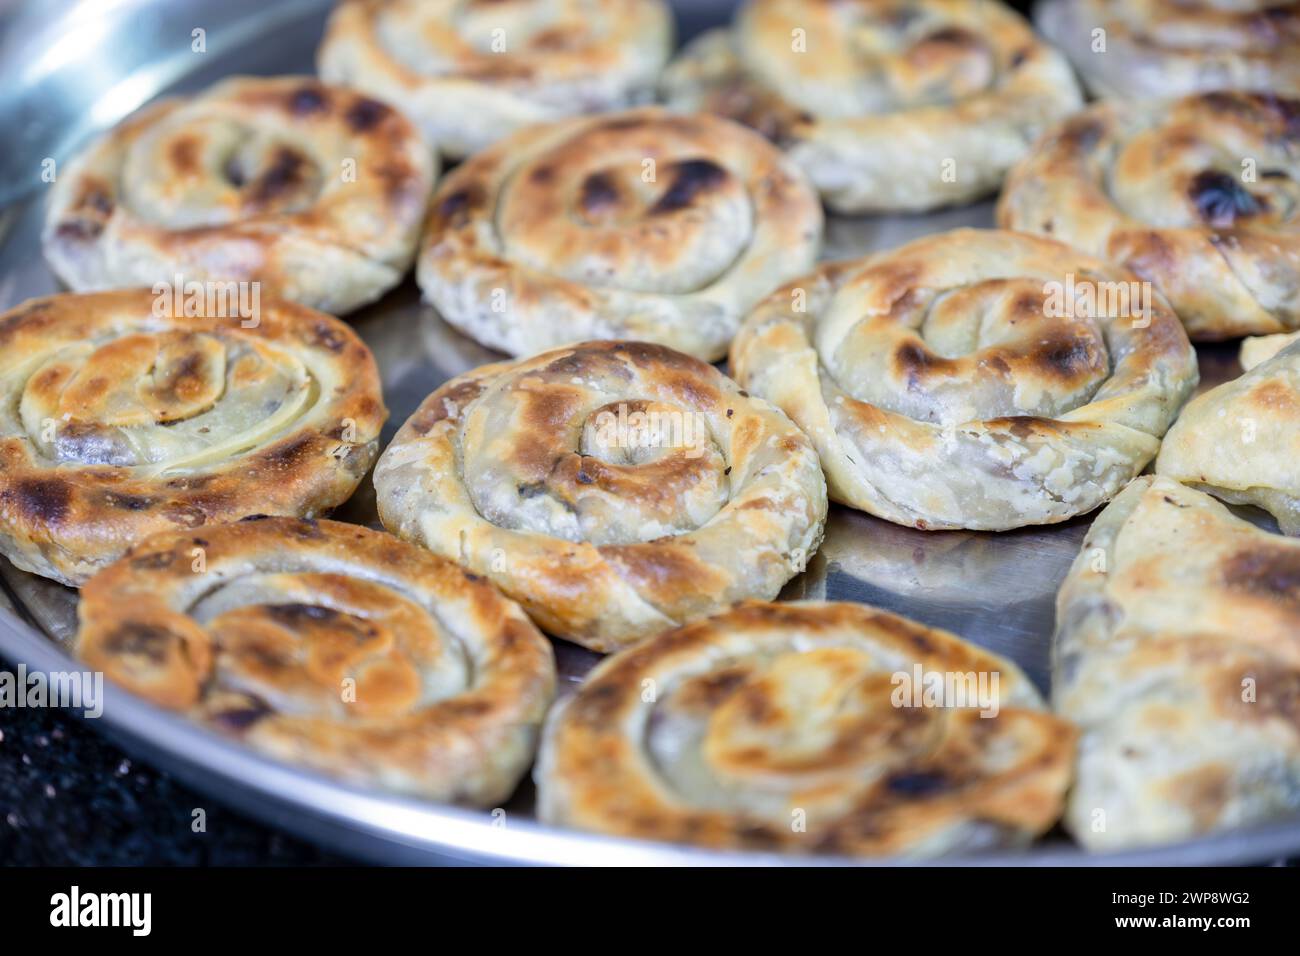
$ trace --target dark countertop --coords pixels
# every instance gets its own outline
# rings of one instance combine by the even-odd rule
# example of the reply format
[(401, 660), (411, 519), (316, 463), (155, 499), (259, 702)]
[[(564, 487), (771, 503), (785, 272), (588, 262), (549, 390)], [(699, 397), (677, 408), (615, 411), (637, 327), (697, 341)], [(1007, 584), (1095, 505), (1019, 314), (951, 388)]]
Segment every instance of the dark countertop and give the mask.
[[(136, 761), (77, 716), (55, 709), (0, 708), (0, 865), (322, 865), (354, 862), (264, 827), (208, 799), (152, 767)], [(194, 809), (202, 808), (206, 815), (206, 833), (192, 831)], [(0, 668), (13, 669), (1, 659)]]

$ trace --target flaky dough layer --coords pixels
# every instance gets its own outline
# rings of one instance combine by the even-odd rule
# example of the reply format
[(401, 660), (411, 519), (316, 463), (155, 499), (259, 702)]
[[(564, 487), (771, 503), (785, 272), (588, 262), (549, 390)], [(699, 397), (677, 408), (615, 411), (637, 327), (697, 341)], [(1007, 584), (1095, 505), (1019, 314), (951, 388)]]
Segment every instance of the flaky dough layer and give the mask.
[(923, 528), (1003, 529), (1062, 521), (1109, 500), (1155, 456), (1162, 436), (1197, 382), (1196, 357), (1175, 315), (1158, 297), (1118, 299), (1111, 291), (1134, 292), (1134, 277), (1050, 240), (1010, 232), (962, 230), (930, 236), (878, 256), (828, 265), (772, 294), (747, 320), (733, 345), (730, 368), (742, 386), (784, 409), (817, 446), (832, 498), (900, 524)]
[(666, 72), (662, 84), (667, 101), (676, 108), (716, 112), (755, 127), (779, 143), (806, 172), (831, 209), (841, 213), (919, 211), (971, 201), (996, 190), (1007, 172), (1043, 130), (1081, 105), (1080, 93), (1065, 59), (1038, 39), (1020, 16), (994, 0), (845, 0), (833, 4), (799, 0), (751, 0), (741, 6), (732, 28), (707, 32), (692, 42)]
[(486, 346), (524, 357), (565, 343), (598, 338), (657, 342), (711, 361), (722, 357), (745, 312), (780, 283), (813, 266), (820, 246), (823, 221), (816, 195), (798, 170), (759, 135), (718, 117), (676, 115), (652, 108), (593, 118), (528, 129), (475, 156), (451, 173), (434, 197), (416, 275), (425, 296), (449, 323)]
[(361, 94), (305, 77), (235, 77), (196, 96), (163, 100), (141, 109), (91, 145), (60, 172), (52, 190), (42, 245), (52, 270), (75, 291), (88, 291), (160, 283), (232, 280), (261, 283), (263, 294), (279, 296), (339, 315), (374, 300), (400, 281), (413, 260), (423, 215), (436, 172), (436, 162), (414, 126), (393, 108)]
[(448, 562), (384, 533), (340, 522), (259, 518), (202, 529), (160, 534), (145, 540), (86, 584), (79, 608), (78, 655), (90, 666), (162, 707), (181, 711), (270, 755), (364, 785), (440, 800), (491, 806), (508, 798), (533, 757), (540, 723), (555, 691), (555, 667), (550, 645), (513, 602)]
[(487, 365), (443, 384), (406, 422), (381, 458), (374, 474), (379, 513), (386, 528), (491, 579), (550, 633), (608, 652), (749, 597), (774, 598), (784, 583), (803, 569), (822, 537), (826, 511), (825, 485), (812, 445), (781, 412), (743, 392), (715, 368), (677, 352), (647, 343), (592, 342), (551, 351), (525, 361)]
[[(545, 822), (623, 836), (667, 840), (718, 848), (813, 853), (928, 856), (1026, 843), (1053, 825), (1061, 811), (1074, 757), (1074, 728), (1045, 712), (1037, 693), (1014, 664), (946, 633), (858, 603), (749, 603), (665, 634), (608, 659), (549, 717), (536, 772), (539, 817)], [(942, 691), (943, 675), (957, 675), (962, 691)]]
[[(348, 325), (332, 317), (292, 303), (263, 300), (254, 318), (212, 318), (159, 308), (160, 299), (148, 289), (64, 295), (32, 300), (0, 316), (0, 552), (21, 568), (76, 586), (143, 537), (160, 530), (189, 529), (259, 513), (316, 516), (348, 499), (376, 458), (380, 428), (387, 416), (373, 354)], [(181, 309), (183, 296), (168, 303)]]

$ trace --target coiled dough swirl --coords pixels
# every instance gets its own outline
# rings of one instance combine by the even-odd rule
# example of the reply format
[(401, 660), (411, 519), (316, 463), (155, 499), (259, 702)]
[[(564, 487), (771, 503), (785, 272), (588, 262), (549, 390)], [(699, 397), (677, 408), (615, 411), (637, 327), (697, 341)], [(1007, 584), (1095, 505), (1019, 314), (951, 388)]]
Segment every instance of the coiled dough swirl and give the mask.
[(254, 319), (190, 316), (146, 289), (86, 294), (63, 294), (30, 301), (0, 316), (0, 552), (21, 568), (76, 586), (141, 538), (160, 530), (197, 527), (258, 513), (315, 516), (347, 500), (377, 457), (379, 431), (386, 417), (377, 369), (370, 350), (344, 322), (290, 302), (264, 301)]
[(355, 92), (306, 77), (235, 77), (192, 97), (167, 99), (141, 109), (94, 143), (59, 172), (51, 193), (43, 242), (50, 268), (73, 290), (88, 291), (160, 283), (231, 280), (262, 283), (264, 292), (340, 315), (372, 301), (399, 282), (411, 264), (437, 163), (414, 126), (393, 108)]
[(681, 116), (652, 108), (528, 129), (475, 156), (451, 173), (434, 198), (416, 276), (426, 297), (448, 322), (485, 346), (522, 356), (571, 342), (597, 338), (651, 340), (711, 361), (722, 357), (745, 312), (780, 283), (813, 266), (820, 246), (823, 216), (815, 194), (797, 169), (760, 136), (726, 120), (706, 115)]
[(1144, 302), (1133, 277), (1050, 240), (1009, 232), (962, 230), (930, 236), (878, 256), (829, 265), (775, 293), (747, 319), (732, 348), (731, 367), (741, 385), (785, 410), (818, 446), (832, 498), (905, 526), (994, 530), (1057, 522), (1091, 510), (1114, 495), (1155, 456), (1162, 437), (1198, 379), (1195, 355), (1178, 320), (1157, 295)]
[(807, 173), (831, 209), (843, 213), (925, 210), (974, 200), (997, 189), (1007, 171), (1044, 129), (1081, 106), (1081, 96), (1065, 58), (1038, 39), (1020, 16), (995, 0), (751, 0), (742, 5), (731, 29), (708, 32), (690, 44), (664, 74), (664, 95), (673, 107), (718, 112), (759, 129), (780, 144)]
[(555, 666), (550, 645), (514, 603), (451, 564), (384, 533), (340, 522), (260, 517), (203, 529), (162, 533), (144, 541), (87, 583), (79, 609), (78, 655), (91, 666), (161, 706), (188, 714), (271, 755), (355, 782), (431, 799), (491, 806), (509, 796), (532, 759), (540, 723), (555, 691)]
[(999, 226), (1047, 235), (1133, 270), (1167, 298), (1195, 341), (1278, 333), (1300, 328), (1300, 100), (1264, 93), (1214, 92), (1165, 103), (1099, 102), (1049, 133), (1010, 175), (998, 206)]
[(664, 0), (344, 0), (331, 15), (317, 59), (320, 75), (326, 80), (359, 89), (400, 106), (422, 129), (429, 141), (445, 155), (461, 159), (531, 124), (648, 103), (673, 44), (673, 15)]
[(547, 631), (600, 651), (612, 650), (748, 597), (773, 598), (787, 580), (802, 570), (821, 540), (826, 513), (825, 484), (811, 443), (781, 412), (745, 393), (713, 367), (670, 349), (646, 343), (594, 342), (563, 348), (520, 362), (487, 365), (450, 381), (433, 393), (402, 427), (375, 469), (379, 514), (386, 528), (493, 580)]
[(607, 659), (548, 719), (536, 772), (539, 816), (546, 822), (624, 836), (669, 840), (718, 848), (814, 853), (929, 856), (1027, 843), (1058, 819), (1071, 776), (1075, 733), (1069, 724), (1045, 712), (1038, 694), (1015, 665), (954, 636), (867, 606), (850, 603), (745, 604), (663, 635)]

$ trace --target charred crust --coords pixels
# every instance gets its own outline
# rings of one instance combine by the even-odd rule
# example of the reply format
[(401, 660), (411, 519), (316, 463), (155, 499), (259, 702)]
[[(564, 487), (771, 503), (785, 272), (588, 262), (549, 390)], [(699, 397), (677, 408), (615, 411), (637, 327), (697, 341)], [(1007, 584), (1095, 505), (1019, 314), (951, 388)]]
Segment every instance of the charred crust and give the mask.
[(345, 120), (351, 130), (355, 133), (361, 134), (366, 133), (374, 129), (390, 116), (391, 110), (387, 105), (371, 98), (359, 98), (348, 108), (345, 114)]
[(18, 481), (13, 489), (18, 512), (22, 517), (35, 526), (47, 528), (57, 527), (63, 523), (71, 510), (72, 486), (59, 478), (28, 478)]
[(649, 215), (660, 215), (679, 211), (692, 205), (699, 196), (718, 189), (731, 177), (726, 169), (707, 159), (694, 159), (680, 162), (670, 169), (671, 180), (668, 188), (649, 210)]

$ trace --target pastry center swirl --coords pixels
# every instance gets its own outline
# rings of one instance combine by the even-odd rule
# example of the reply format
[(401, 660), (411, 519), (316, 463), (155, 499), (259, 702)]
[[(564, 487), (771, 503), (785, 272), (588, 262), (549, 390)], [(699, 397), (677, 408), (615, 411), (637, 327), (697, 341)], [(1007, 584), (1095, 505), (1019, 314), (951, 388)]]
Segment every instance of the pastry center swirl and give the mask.
[(515, 171), (500, 193), (497, 222), (508, 259), (538, 271), (596, 287), (682, 295), (706, 287), (721, 278), (749, 245), (755, 228), (755, 210), (744, 181), (727, 167), (699, 153), (684, 141), (665, 148), (654, 131), (641, 124), (622, 131), (600, 124), (530, 158)]
[(470, 665), (461, 643), (446, 635), (424, 607), (389, 586), (337, 574), (301, 572), (249, 574), (229, 581), (201, 599), (188, 613), (207, 631), (213, 646), (208, 696), (217, 702), (215, 717), (244, 726), (267, 714), (358, 720), (406, 715), (464, 691), (470, 680)]
[(1140, 307), (1141, 288), (1112, 289), (1111, 284), (1087, 273), (1039, 278), (989, 278), (947, 288), (915, 288), (882, 303), (872, 270), (868, 270), (839, 294), (828, 319), (819, 328), (819, 350), (839, 386), (854, 398), (919, 421), (946, 424), (1013, 416), (1056, 417), (1088, 403), (1111, 374), (1111, 359), (1101, 319), (1123, 293), (1130, 309)]
[(19, 411), (25, 434), (42, 456), (54, 462), (180, 470), (223, 459), (260, 444), (296, 420), (313, 403), (316, 386), (306, 367), (294, 356), (264, 343), (197, 332), (163, 331), (130, 333), (106, 340), (68, 344), (32, 362), (19, 396)]
[(222, 226), (258, 217), (302, 212), (316, 203), (324, 183), (320, 161), (300, 143), (290, 141), (281, 130), (261, 128), (222, 116), (205, 116), (186, 111), (147, 130), (129, 149), (120, 179), (125, 203), (140, 219), (168, 229), (187, 229)]
[(554, 380), (544, 383), (523, 374), (478, 401), (467, 417), (462, 447), (465, 482), (478, 513), (497, 526), (601, 545), (629, 544), (694, 531), (719, 512), (730, 498), (730, 467), (708, 416), (681, 403), (621, 396), (584, 384)]

